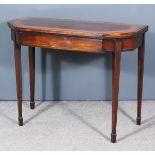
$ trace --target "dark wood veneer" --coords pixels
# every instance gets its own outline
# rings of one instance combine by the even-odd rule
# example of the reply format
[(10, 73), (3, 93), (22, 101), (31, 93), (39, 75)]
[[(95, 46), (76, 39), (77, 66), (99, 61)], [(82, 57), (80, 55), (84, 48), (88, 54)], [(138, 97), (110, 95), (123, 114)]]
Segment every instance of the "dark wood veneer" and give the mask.
[(68, 50), (72, 52), (77, 51), (83, 52), (100, 53), (107, 52), (112, 54), (112, 60), (113, 64), (112, 71), (112, 125), (111, 142), (116, 142), (116, 135), (117, 113), (118, 103), (119, 85), (119, 81), (121, 62), (121, 53), (133, 50), (138, 48), (138, 79), (137, 100), (138, 98), (137, 107), (137, 124), (140, 125), (141, 123), (141, 111), (142, 93), (143, 79), (144, 61), (145, 33), (148, 29), (148, 25), (139, 25), (119, 23), (103, 22), (86, 21), (68, 20), (61, 19), (39, 18), (23, 18), (14, 20), (8, 22), (8, 24), (11, 29), (11, 37), (14, 42), (15, 61), (16, 73), (17, 94), (18, 102), (18, 117), (20, 127), (23, 125), (22, 108), (22, 88), (21, 55), (21, 45), (29, 46), (29, 57), (30, 79), (30, 106), (33, 110), (35, 106), (34, 94), (35, 94), (34, 87), (35, 89), (35, 47), (40, 47), (56, 49), (64, 50)]
[(140, 25), (120, 23), (105, 22), (87, 21), (70, 20), (45, 18), (38, 18), (34, 17), (36, 18), (24, 18), (13, 20), (9, 22), (8, 23), (9, 27), (17, 31), (33, 32), (42, 33), (61, 35), (74, 36), (84, 37), (101, 39), (106, 38), (124, 38), (137, 36), (137, 34), (142, 34), (147, 31), (148, 27), (149, 26), (144, 25)]

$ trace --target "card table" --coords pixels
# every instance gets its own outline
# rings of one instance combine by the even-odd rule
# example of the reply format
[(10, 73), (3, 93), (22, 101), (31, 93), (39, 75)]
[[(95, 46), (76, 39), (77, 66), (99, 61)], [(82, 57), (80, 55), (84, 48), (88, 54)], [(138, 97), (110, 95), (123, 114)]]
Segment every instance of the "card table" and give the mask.
[(145, 34), (148, 30), (148, 26), (146, 25), (129, 24), (121, 23), (105, 22), (87, 21), (83, 21), (64, 19), (58, 19), (46, 18), (32, 17), (30, 18), (22, 18), (8, 21), (8, 25), (11, 30), (11, 39), (13, 40), (14, 44), (15, 65), (16, 73), (17, 97), (18, 101), (18, 117), (19, 125), (22, 126), (23, 124), (22, 109), (22, 76), (21, 67), (22, 63), (21, 58), (21, 46), (28, 46), (29, 58), (30, 85), (30, 108), (33, 109), (35, 108), (35, 98), (34, 100), (35, 90), (35, 47), (47, 48), (54, 49), (59, 49), (59, 51), (67, 50), (71, 52), (96, 53), (101, 54), (108, 53), (112, 55), (112, 123), (111, 142), (114, 143), (116, 142), (116, 135), (117, 113), (118, 105), (119, 83), (121, 60), (121, 54), (127, 52), (132, 51), (138, 48), (138, 74), (137, 97), (137, 125), (141, 125), (141, 112), (142, 98), (143, 78), (144, 62)]

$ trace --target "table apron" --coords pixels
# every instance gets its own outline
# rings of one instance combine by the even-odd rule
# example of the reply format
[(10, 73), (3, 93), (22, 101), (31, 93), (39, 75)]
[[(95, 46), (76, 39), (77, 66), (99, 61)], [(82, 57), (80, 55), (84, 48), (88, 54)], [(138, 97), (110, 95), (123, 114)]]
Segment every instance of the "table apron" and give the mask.
[[(77, 37), (65, 36), (57, 35), (45, 34), (22, 32), (16, 32), (14, 37), (17, 44), (22, 45), (36, 47), (50, 48), (54, 49), (67, 50), (77, 51), (86, 52), (96, 53), (109, 52), (113, 52), (115, 48), (115, 43), (114, 39), (101, 39), (83, 38)], [(121, 38), (121, 51), (128, 51), (133, 50), (140, 46), (142, 42), (143, 35), (142, 34), (132, 38)]]

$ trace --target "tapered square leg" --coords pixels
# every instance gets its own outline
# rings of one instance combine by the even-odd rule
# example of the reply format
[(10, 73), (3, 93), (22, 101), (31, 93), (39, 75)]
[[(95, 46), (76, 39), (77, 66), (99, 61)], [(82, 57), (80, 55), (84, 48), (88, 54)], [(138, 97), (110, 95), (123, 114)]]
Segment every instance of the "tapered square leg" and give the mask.
[(116, 133), (117, 117), (118, 102), (119, 86), (119, 78), (120, 74), (121, 58), (121, 41), (116, 41), (115, 44), (115, 50), (112, 55), (113, 59), (112, 60), (113, 65), (112, 68), (112, 129), (111, 138), (111, 142), (114, 143), (116, 142)]
[(18, 103), (18, 120), (19, 126), (22, 126), (23, 124), (22, 109), (22, 78), (21, 63), (21, 46), (20, 46), (15, 43), (14, 44), (14, 48), (15, 62), (16, 78), (17, 95)]
[(29, 71), (30, 75), (29, 73), (30, 77), (30, 108), (33, 109), (35, 108), (35, 103), (34, 99), (35, 91), (35, 48), (33, 47), (29, 47)]
[(143, 84), (143, 80), (144, 64), (144, 60), (145, 44), (145, 36), (143, 36), (143, 40), (141, 45), (138, 49), (138, 84), (137, 88), (138, 86), (137, 93), (137, 125), (140, 125), (141, 123), (141, 115), (142, 99)]

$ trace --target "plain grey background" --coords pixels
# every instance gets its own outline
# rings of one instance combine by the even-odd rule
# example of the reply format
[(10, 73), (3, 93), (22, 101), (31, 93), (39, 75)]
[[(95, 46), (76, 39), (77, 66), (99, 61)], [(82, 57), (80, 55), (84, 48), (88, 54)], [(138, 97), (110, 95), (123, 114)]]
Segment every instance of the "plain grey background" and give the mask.
[[(145, 72), (144, 75), (144, 84), (143, 99), (148, 99), (150, 100), (155, 99), (155, 19), (155, 5), (0, 5), (0, 100), (16, 100), (16, 89), (15, 78), (14, 61), (13, 44), (10, 38), (10, 30), (6, 23), (9, 20), (16, 18), (37, 16), (57, 18), (85, 20), (107, 21), (118, 22), (125, 22), (130, 23), (145, 24), (149, 25), (149, 31), (146, 36)], [(76, 52), (60, 52), (52, 50), (41, 49), (37, 48), (36, 53), (36, 99), (39, 100), (111, 100), (111, 54), (106, 54), (99, 55), (95, 54), (83, 54)], [(122, 57), (120, 84), (120, 100), (132, 100), (136, 99), (137, 91), (137, 49), (136, 51), (123, 54)], [(28, 100), (29, 98), (29, 79), (28, 56), (27, 47), (22, 47), (23, 73), (23, 99)]]

